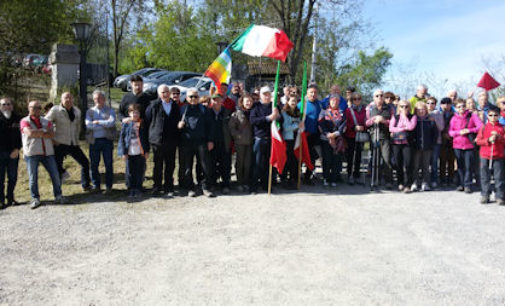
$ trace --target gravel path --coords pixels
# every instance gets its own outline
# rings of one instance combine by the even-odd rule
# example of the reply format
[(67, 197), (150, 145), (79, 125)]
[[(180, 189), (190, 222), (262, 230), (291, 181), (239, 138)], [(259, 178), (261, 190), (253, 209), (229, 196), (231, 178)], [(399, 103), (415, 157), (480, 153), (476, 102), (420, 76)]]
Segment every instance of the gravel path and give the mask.
[(62, 206), (44, 206), (32, 212), (28, 206), (12, 207), (0, 212), (0, 304), (50, 305), (55, 304), (73, 305), (232, 304), (282, 304), (467, 305), (503, 305), (505, 301), (505, 207), (478, 204), (479, 194), (468, 195), (451, 191), (426, 192), (407, 195), (391, 192), (359, 194), (363, 187), (338, 186), (336, 192), (314, 187), (298, 193), (248, 196), (221, 196), (214, 199), (199, 198), (151, 199), (133, 205), (122, 202), (101, 202), (91, 198), (89, 204)]

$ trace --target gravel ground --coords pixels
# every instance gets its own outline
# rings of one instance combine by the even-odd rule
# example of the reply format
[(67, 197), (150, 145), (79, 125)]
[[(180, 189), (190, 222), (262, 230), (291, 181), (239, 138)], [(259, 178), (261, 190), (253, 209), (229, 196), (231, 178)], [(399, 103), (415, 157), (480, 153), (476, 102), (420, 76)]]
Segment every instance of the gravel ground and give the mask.
[(246, 196), (222, 196), (212, 199), (202, 198), (149, 199), (139, 203), (107, 202), (92, 196), (86, 204), (60, 206), (48, 205), (32, 211), (26, 206), (12, 207), (0, 212), (0, 304), (15, 305), (71, 305), (242, 304), (447, 305), (503, 305), (505, 301), (505, 208), (494, 204), (480, 205), (478, 193), (468, 195), (452, 191), (425, 192), (406, 195), (394, 192), (364, 193), (364, 187), (339, 186), (334, 190), (311, 187), (298, 193)]

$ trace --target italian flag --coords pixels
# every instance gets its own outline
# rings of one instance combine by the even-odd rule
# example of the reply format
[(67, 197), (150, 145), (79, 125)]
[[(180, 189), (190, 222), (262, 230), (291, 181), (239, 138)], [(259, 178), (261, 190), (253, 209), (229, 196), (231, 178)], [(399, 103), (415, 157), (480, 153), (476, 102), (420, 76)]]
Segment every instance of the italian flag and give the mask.
[[(271, 147), (270, 164), (278, 170), (279, 174), (282, 174), (285, 164), (287, 160), (286, 149), (286, 144), (283, 139), (280, 133), (280, 125), (278, 121), (274, 120), (271, 124)], [(278, 65), (274, 88), (274, 93), (272, 105), (272, 110), (277, 107), (278, 86), (279, 80), (280, 65), (280, 61), (278, 61)]]
[(238, 37), (234, 41), (231, 45), (233, 50), (247, 54), (251, 56), (264, 56), (283, 61), (284, 62), (288, 54), (294, 45), (289, 39), (285, 32), (279, 29), (269, 27), (265, 26), (252, 24)]
[[(294, 149), (294, 153), (295, 157), (303, 163), (312, 171), (315, 168), (311, 161), (309, 147), (308, 149), (307, 134), (304, 130), (299, 130), (295, 142)], [(300, 111), (301, 121), (305, 121), (306, 117), (306, 102), (307, 80), (307, 65), (304, 61), (304, 67), (302, 81), (301, 107)]]

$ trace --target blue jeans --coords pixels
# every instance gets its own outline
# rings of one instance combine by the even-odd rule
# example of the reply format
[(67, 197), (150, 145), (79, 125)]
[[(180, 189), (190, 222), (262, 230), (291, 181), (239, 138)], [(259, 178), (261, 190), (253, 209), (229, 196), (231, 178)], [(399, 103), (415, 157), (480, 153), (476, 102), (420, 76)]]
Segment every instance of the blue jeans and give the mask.
[(438, 174), (439, 176), (438, 169), (438, 163), (439, 161), (441, 144), (435, 144), (433, 148), (431, 160), (431, 183), (439, 183), (438, 180)]
[(19, 158), (14, 159), (10, 158), (10, 152), (0, 152), (0, 189), (1, 187), (0, 194), (0, 204), (3, 204), (5, 200), (5, 184), (4, 186), (5, 178), (5, 174), (7, 173), (8, 182), (7, 189), (7, 198), (10, 202), (14, 200), (14, 191), (17, 180), (18, 166)]
[(494, 176), (495, 186), (496, 199), (505, 200), (505, 174), (504, 170), (505, 166), (505, 161), (502, 159), (492, 160), (492, 168), (493, 169), (489, 170), (489, 166), (490, 160), (482, 158), (480, 158), (480, 175), (481, 191), (481, 195), (488, 197), (491, 193), (491, 183), (490, 185), (491, 178), (491, 174), (495, 175)]
[(254, 166), (253, 171), (252, 181), (251, 183), (252, 191), (256, 191), (260, 183), (265, 190), (266, 190), (268, 186), (268, 175), (269, 163), (271, 140), (268, 138), (260, 138), (256, 137), (254, 142), (253, 149)]
[(474, 153), (473, 149), (469, 149), (465, 150), (461, 149), (453, 149), (457, 160), (457, 165), (458, 169), (457, 172), (459, 180), (459, 185), (470, 188), (472, 184), (473, 174), (472, 176), (473, 167), (473, 163)]
[(94, 187), (99, 189), (101, 183), (100, 174), (98, 170), (101, 154), (104, 160), (105, 170), (105, 180), (106, 180), (105, 184), (107, 189), (112, 188), (113, 180), (113, 143), (111, 140), (104, 138), (96, 138), (95, 143), (90, 145), (89, 148), (91, 168), (91, 179)]
[(54, 155), (47, 156), (39, 155), (35, 155), (33, 156), (25, 156), (25, 159), (29, 176), (29, 183), (30, 191), (32, 199), (40, 199), (40, 196), (38, 188), (38, 167), (40, 162), (47, 171), (52, 181), (53, 189), (53, 193), (55, 197), (62, 195), (61, 188), (61, 184), (57, 166), (56, 161)]

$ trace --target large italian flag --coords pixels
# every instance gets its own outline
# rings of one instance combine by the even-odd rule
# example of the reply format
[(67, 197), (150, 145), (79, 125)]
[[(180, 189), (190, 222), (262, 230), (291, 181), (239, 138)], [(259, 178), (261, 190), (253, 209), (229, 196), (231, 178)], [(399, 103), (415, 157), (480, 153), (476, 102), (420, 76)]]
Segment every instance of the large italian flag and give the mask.
[(232, 49), (252, 56), (264, 56), (279, 60), (285, 61), (286, 58), (289, 52), (294, 46), (284, 31), (278, 29), (265, 26), (252, 24), (238, 37), (234, 41), (231, 45)]

